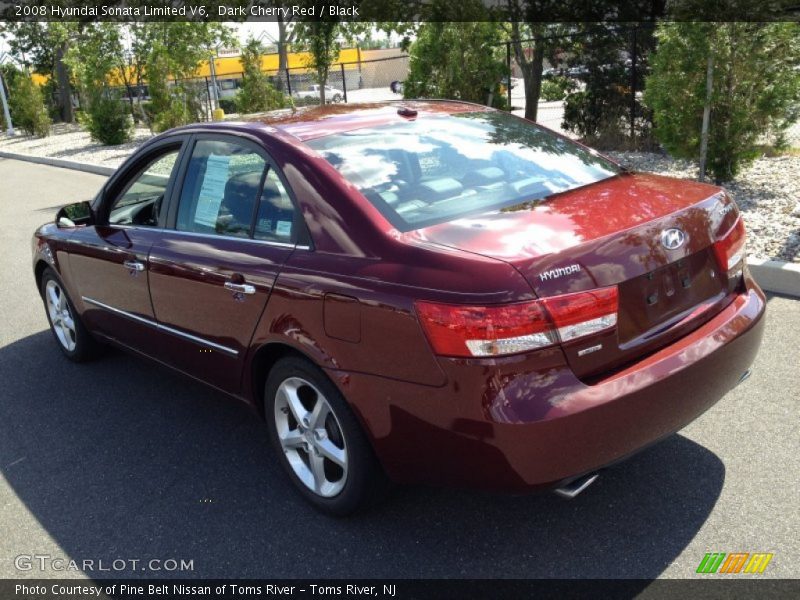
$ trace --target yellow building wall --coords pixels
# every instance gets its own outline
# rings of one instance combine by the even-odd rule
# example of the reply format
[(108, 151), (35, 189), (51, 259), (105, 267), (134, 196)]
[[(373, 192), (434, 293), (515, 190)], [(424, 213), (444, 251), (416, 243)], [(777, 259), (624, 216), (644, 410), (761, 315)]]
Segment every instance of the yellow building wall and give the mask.
[[(239, 75), (243, 72), (240, 57), (225, 57), (215, 59), (216, 76), (221, 77)], [(288, 69), (305, 69), (310, 60), (310, 55), (306, 53), (289, 53), (287, 57)], [(279, 63), (278, 53), (262, 55), (261, 65), (262, 71), (277, 71)], [(341, 50), (337, 64), (344, 63), (357, 63), (359, 59), (359, 51), (356, 47)], [(210, 76), (210, 66), (208, 61), (201, 63), (197, 73), (198, 77)], [(357, 68), (357, 65), (346, 65), (346, 68)]]
[[(222, 78), (234, 76), (239, 77), (242, 72), (242, 65), (239, 57), (224, 57), (215, 59), (216, 76)], [(289, 53), (287, 57), (289, 69), (305, 69), (311, 57), (308, 53)], [(341, 49), (339, 60), (334, 64), (347, 63), (358, 63), (360, 50), (356, 48)], [(278, 53), (262, 55), (261, 66), (263, 71), (277, 71), (279, 62)], [(210, 77), (211, 71), (209, 61), (205, 61), (200, 64), (195, 76), (199, 78)], [(124, 82), (118, 71), (109, 72), (108, 83), (113, 86), (123, 86)], [(48, 76), (33, 74), (31, 79), (38, 85), (43, 85), (49, 80)], [(345, 65), (346, 69), (358, 69), (358, 64)]]

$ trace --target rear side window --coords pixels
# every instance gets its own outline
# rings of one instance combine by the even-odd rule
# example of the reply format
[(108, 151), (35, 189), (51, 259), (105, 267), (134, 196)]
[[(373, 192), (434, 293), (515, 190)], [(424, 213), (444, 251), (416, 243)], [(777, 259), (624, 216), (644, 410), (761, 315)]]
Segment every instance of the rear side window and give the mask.
[(526, 121), (501, 112), (477, 112), (428, 118), (321, 137), (307, 142), (358, 188), (398, 230), (407, 231), (492, 210), (500, 210), (526, 202), (544, 200), (548, 196), (605, 179), (619, 173), (618, 167), (591, 151)]
[(267, 173), (259, 203), (259, 207), (254, 230), (254, 239), (283, 243), (290, 243), (293, 237), (295, 213), (291, 199), (281, 181), (274, 170), (270, 169)]
[(176, 229), (185, 231), (216, 234), (237, 237), (250, 237), (251, 231), (268, 164), (261, 155), (244, 145), (214, 140), (200, 140), (195, 145), (186, 173), (179, 204)]

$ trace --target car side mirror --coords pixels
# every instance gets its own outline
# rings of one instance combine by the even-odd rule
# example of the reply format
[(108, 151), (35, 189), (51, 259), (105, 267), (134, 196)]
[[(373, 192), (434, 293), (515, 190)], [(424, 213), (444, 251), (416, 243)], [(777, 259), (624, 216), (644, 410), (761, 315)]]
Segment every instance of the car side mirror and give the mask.
[(61, 228), (92, 225), (95, 221), (95, 217), (94, 212), (90, 203), (86, 201), (63, 206), (58, 212), (55, 219), (56, 225)]

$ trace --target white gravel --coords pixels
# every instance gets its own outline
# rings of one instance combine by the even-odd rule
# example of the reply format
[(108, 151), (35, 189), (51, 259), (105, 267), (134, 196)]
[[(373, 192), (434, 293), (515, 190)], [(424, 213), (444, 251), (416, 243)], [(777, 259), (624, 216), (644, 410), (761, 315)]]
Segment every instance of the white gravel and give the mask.
[(0, 151), (43, 157), (49, 157), (88, 163), (101, 166), (117, 167), (142, 143), (152, 135), (148, 129), (135, 129), (133, 142), (117, 146), (104, 146), (92, 140), (88, 133), (84, 131), (76, 124), (58, 124), (53, 126), (51, 135), (44, 138), (38, 138), (22, 135), (19, 131), (15, 137), (10, 138), (4, 135), (0, 135)]
[[(749, 234), (749, 255), (757, 257), (800, 262), (800, 156), (761, 157), (725, 185), (744, 215)], [(119, 166), (139, 144), (152, 136), (147, 129), (137, 129), (133, 142), (115, 147), (103, 146), (91, 140), (88, 134), (75, 125), (55, 125), (51, 136), (39, 139), (20, 135), (10, 138), (0, 134), (0, 151), (39, 156), (59, 158), (112, 167)], [(648, 171), (675, 177), (697, 178), (696, 164), (672, 159), (668, 156), (655, 153), (609, 152), (609, 155), (634, 170)], [(789, 140), (792, 145), (800, 144), (800, 123), (790, 130)]]

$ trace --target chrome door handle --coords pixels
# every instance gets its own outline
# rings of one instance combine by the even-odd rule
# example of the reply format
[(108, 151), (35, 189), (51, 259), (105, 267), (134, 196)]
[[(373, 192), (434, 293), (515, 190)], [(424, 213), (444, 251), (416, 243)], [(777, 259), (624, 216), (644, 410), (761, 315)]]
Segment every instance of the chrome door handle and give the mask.
[(228, 290), (248, 295), (252, 295), (256, 293), (256, 289), (253, 285), (247, 284), (239, 284), (231, 282), (225, 282), (224, 287)]
[(123, 265), (128, 269), (135, 271), (140, 271), (138, 272), (144, 271), (145, 265), (142, 263), (134, 260), (123, 261)]

